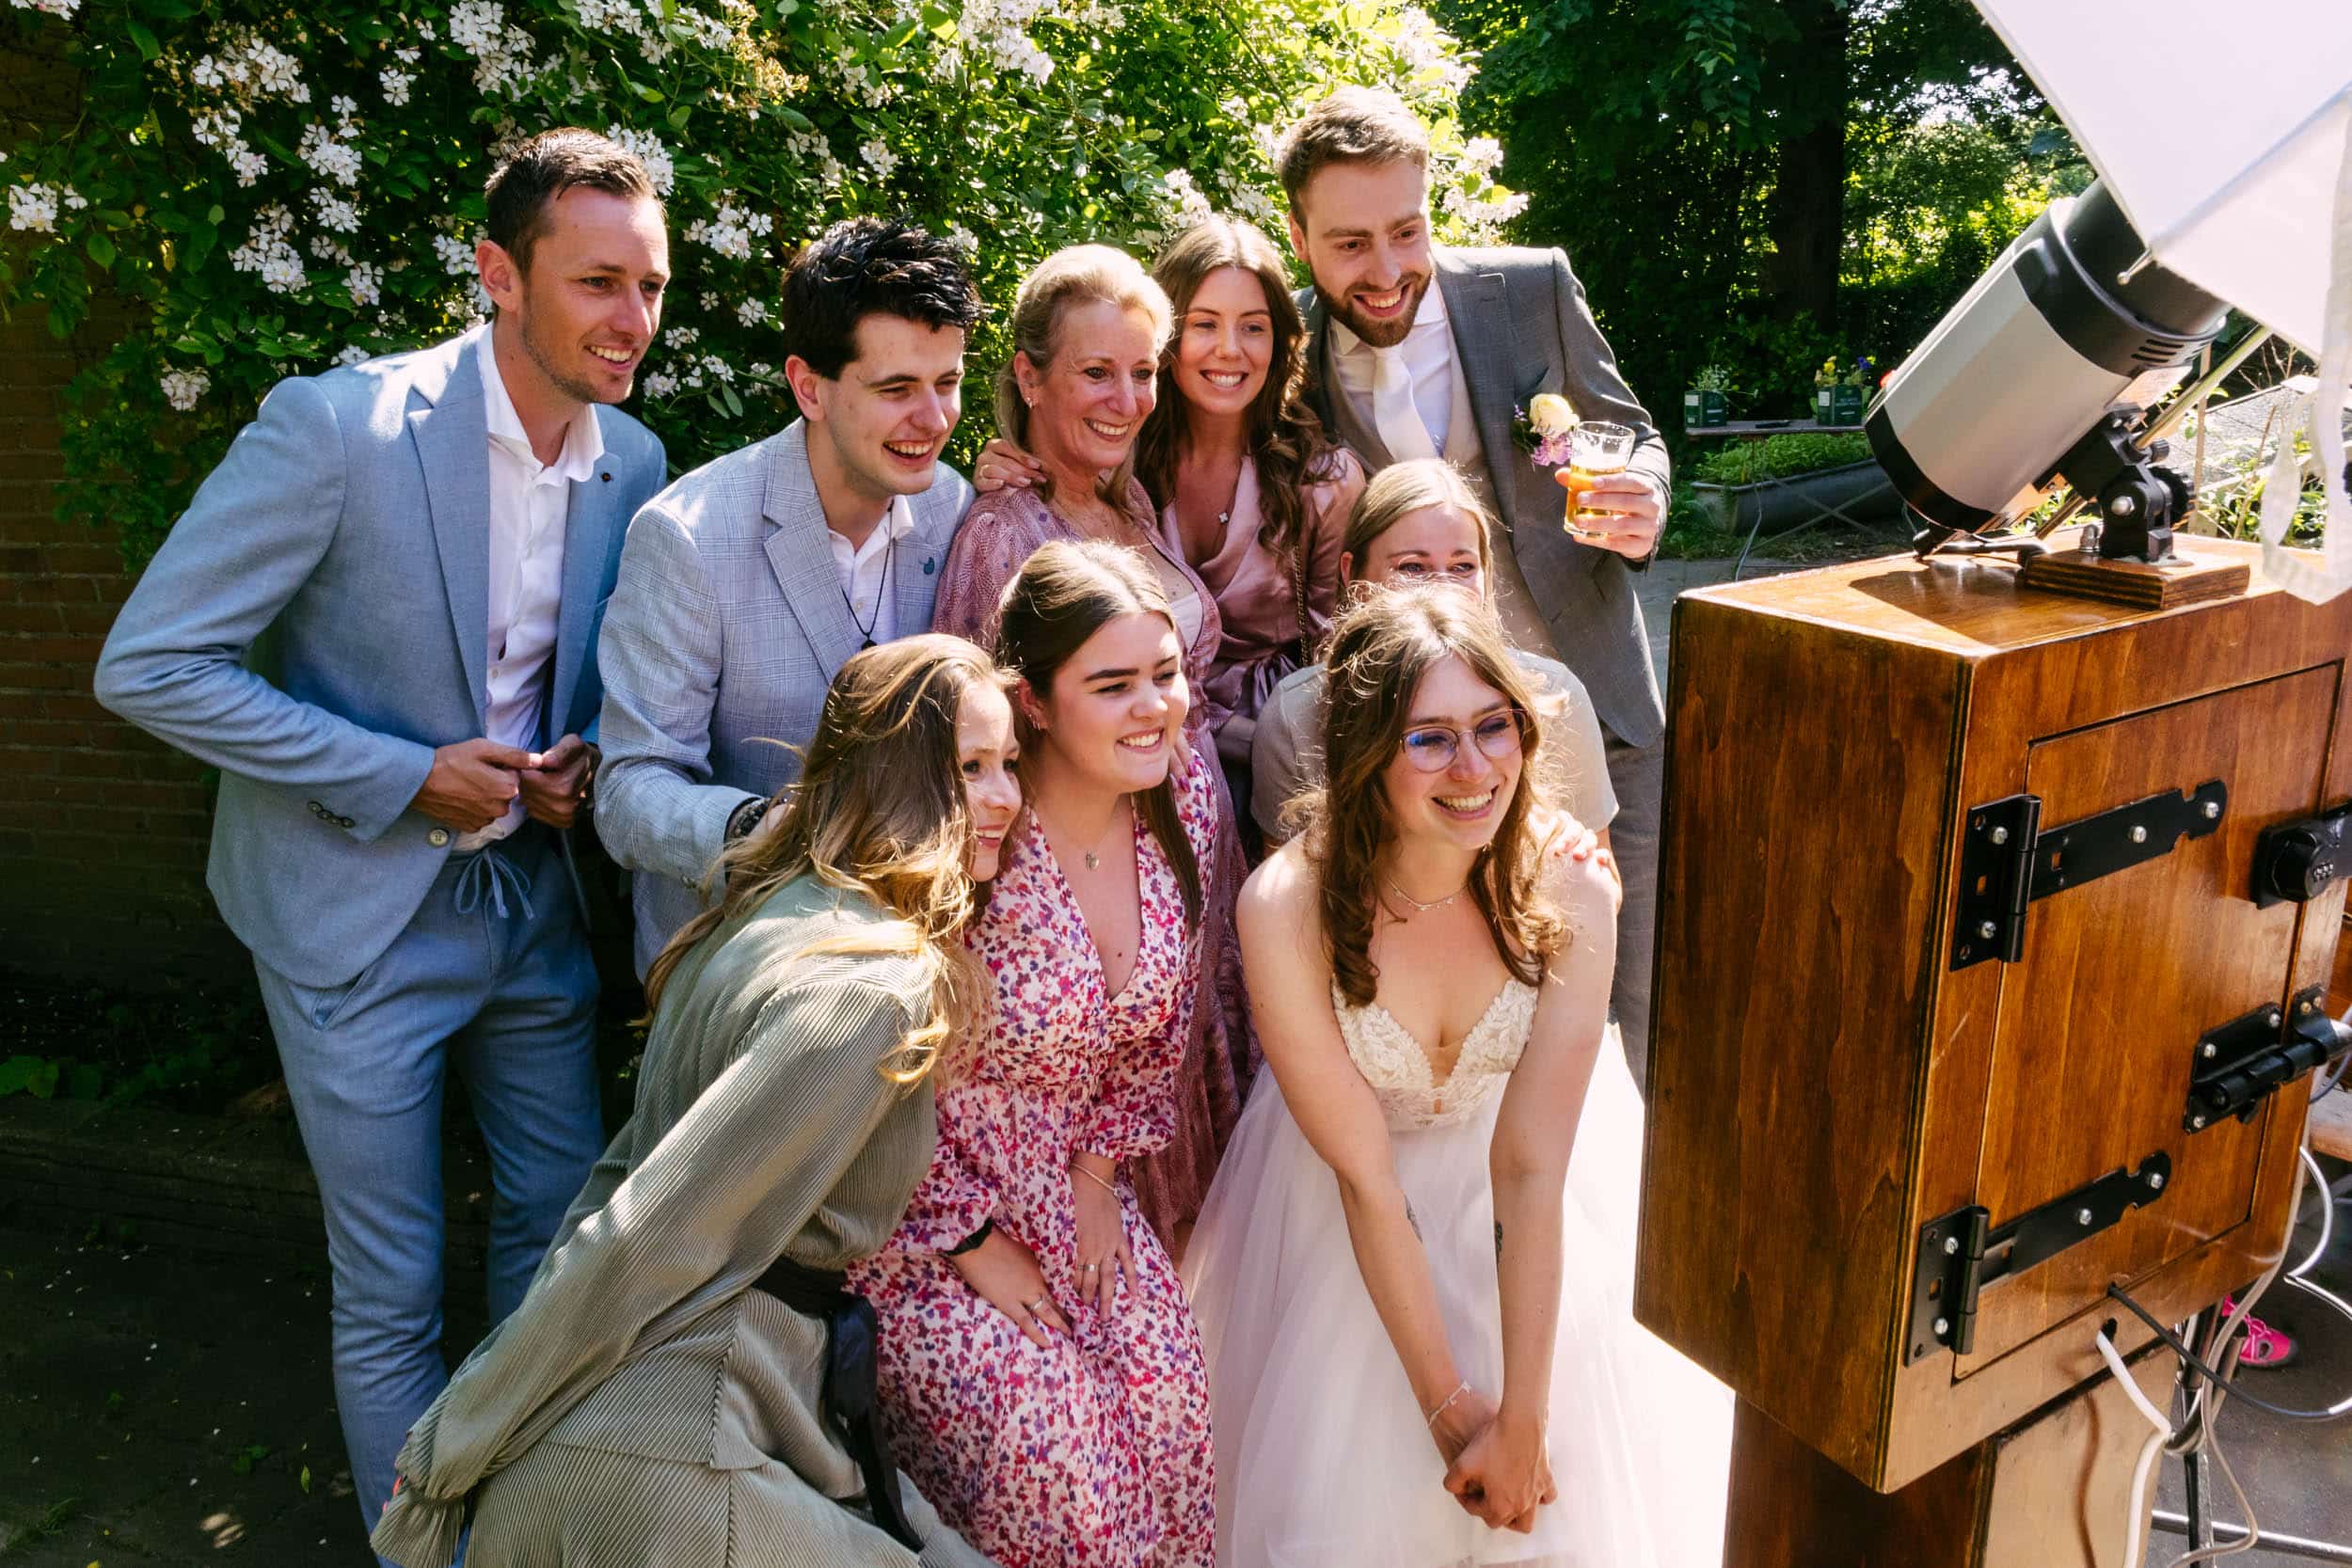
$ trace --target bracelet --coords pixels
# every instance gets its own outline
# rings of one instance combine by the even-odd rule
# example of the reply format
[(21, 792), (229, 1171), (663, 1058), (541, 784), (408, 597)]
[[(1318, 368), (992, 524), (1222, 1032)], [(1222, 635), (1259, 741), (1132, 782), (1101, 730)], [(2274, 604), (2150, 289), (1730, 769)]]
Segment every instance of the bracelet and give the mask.
[(977, 1248), (993, 1234), (994, 1223), (992, 1217), (983, 1222), (977, 1228), (954, 1245), (941, 1249), (942, 1256), (953, 1257), (964, 1255)]
[(752, 799), (739, 803), (731, 813), (723, 830), (723, 843), (731, 845), (747, 836), (763, 817), (771, 801), (765, 799)]
[(1073, 1174), (1080, 1175), (1095, 1182), (1116, 1197), (1118, 1190), (1114, 1184), (1087, 1167), (1073, 1164), (1070, 1168)]
[(1430, 1411), (1425, 1418), (1425, 1424), (1433, 1427), (1436, 1420), (1464, 1393), (1470, 1391), (1470, 1386), (1466, 1379), (1458, 1385), (1434, 1410)]

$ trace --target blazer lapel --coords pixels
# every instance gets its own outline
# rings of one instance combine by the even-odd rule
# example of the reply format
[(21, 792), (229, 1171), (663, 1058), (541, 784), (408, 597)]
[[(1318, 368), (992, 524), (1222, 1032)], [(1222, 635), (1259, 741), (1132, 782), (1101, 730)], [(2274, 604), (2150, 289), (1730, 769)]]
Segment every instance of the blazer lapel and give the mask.
[[(919, 514), (914, 527), (892, 544), (889, 566), (894, 623), (899, 637), (930, 630), (944, 549), (926, 537)], [(918, 498), (910, 498), (899, 503), (914, 508)]]
[(612, 533), (625, 523), (612, 498), (616, 487), (598, 476), (612, 473), (609, 451), (589, 479), (569, 485), (562, 562), (558, 631), (546, 714), (547, 741), (551, 744), (570, 729), (569, 717), (584, 663), (590, 652), (605, 562), (612, 557)]
[(1516, 466), (1511, 460), (1516, 448), (1512, 436), (1515, 355), (1503, 276), (1472, 268), (1448, 249), (1436, 252), (1438, 277), (1454, 338), (1454, 372), (1465, 386), (1499, 506), (1507, 516), (1517, 490)]
[(434, 383), (430, 372), (420, 374), (413, 388), (429, 405), (410, 412), (407, 419), (422, 468), (425, 493), (454, 635), (479, 730), (486, 726), (487, 594), (489, 513), (486, 415), (484, 390), (475, 358), (480, 340), (461, 344)]
[(824, 518), (807, 462), (804, 424), (797, 420), (775, 439), (763, 509), (772, 526), (763, 548), (788, 606), (819, 661), (827, 682), (858, 649), (862, 639), (841, 589)]

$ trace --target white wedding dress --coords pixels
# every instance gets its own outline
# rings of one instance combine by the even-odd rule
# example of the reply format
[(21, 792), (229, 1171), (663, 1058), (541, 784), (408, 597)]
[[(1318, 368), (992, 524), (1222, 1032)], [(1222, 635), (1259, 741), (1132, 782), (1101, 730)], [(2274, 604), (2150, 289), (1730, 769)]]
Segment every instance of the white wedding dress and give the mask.
[[(1270, 1071), (1260, 1073), (1187, 1248), (1184, 1273), (1208, 1356), (1217, 1484), (1216, 1558), (1219, 1568), (1442, 1568), (1472, 1564), (1551, 1568), (1715, 1568), (1721, 1561), (1732, 1417), (1728, 1390), (1635, 1323), (1630, 1309), (1644, 1110), (1613, 1030), (1601, 1043), (1565, 1186), (1563, 1286), (1548, 1441), (1558, 1499), (1540, 1510), (1533, 1535), (1491, 1529), (1442, 1488), (1445, 1468), (1356, 1263), (1335, 1178), (1298, 1129)], [(1332, 999), (1348, 1053), (1384, 1108), (1396, 1167), (1428, 1257), (1451, 1348), (1462, 1375), (1491, 1399), (1502, 1392), (1501, 1326), (1488, 1150), (1503, 1088), (1530, 1036), (1537, 993), (1511, 979), (1470, 1034), (1446, 1082), (1435, 1083), (1422, 1047), (1376, 1003), (1358, 1009)]]

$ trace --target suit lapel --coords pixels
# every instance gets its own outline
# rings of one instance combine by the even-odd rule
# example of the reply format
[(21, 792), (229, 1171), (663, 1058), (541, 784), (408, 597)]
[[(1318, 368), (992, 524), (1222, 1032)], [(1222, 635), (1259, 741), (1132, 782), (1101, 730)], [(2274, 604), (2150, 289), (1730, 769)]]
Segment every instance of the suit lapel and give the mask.
[[(926, 537), (918, 512), (914, 527), (892, 544), (890, 566), (894, 626), (901, 637), (929, 630), (934, 602), (941, 549)], [(914, 509), (922, 498), (910, 498), (905, 504)]]
[(627, 521), (617, 516), (616, 487), (602, 477), (613, 472), (609, 450), (587, 480), (569, 484), (562, 562), (558, 631), (546, 717), (546, 741), (551, 744), (568, 731), (571, 708), (591, 642), (605, 562), (610, 560), (612, 531)]
[(1516, 449), (1512, 436), (1515, 355), (1509, 321), (1505, 281), (1500, 273), (1479, 271), (1459, 261), (1450, 250), (1437, 251), (1438, 284), (1442, 292), (1454, 341), (1454, 372), (1465, 386), (1499, 507), (1509, 516), (1518, 477), (1510, 458)]
[(807, 460), (804, 425), (797, 420), (775, 438), (763, 509), (772, 527), (765, 542), (764, 550), (788, 606), (819, 661), (827, 682), (858, 649), (862, 639), (841, 589), (822, 512)]
[(490, 515), (486, 419), (484, 389), (474, 356), (482, 340), (458, 344), (451, 356), (420, 372), (413, 389), (429, 406), (409, 412), (408, 422), (421, 465), (425, 492), (454, 636), (476, 717), (477, 733), (486, 726), (487, 591)]

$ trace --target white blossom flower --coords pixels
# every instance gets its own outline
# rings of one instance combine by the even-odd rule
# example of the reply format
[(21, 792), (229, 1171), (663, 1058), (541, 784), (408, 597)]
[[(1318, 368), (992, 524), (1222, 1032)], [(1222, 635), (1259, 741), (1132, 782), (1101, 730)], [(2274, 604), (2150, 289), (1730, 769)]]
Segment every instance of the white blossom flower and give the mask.
[(1178, 229), (1187, 228), (1213, 215), (1214, 208), (1207, 197), (1200, 191), (1189, 171), (1182, 168), (1169, 171), (1163, 176), (1163, 182), (1168, 198), (1175, 206)]
[[(722, 303), (720, 295), (714, 291), (705, 290), (699, 296), (700, 308), (706, 311), (716, 310)], [(677, 329), (689, 331), (693, 329), (682, 327)]]
[(1481, 176), (1490, 174), (1502, 162), (1503, 150), (1498, 139), (1486, 136), (1476, 136), (1468, 141), (1458, 160), (1461, 166), (1471, 173)]
[(471, 275), (475, 269), (474, 246), (467, 241), (449, 234), (436, 234), (433, 241), (434, 246), (442, 262), (445, 272), (453, 276)]
[(773, 221), (771, 214), (755, 212), (738, 205), (741, 198), (732, 189), (720, 192), (718, 208), (711, 218), (696, 220), (685, 232), (688, 242), (705, 244), (723, 256), (748, 261), (755, 252), (755, 239), (772, 232)]
[(190, 70), (190, 80), (193, 85), (210, 90), (216, 90), (225, 85), (227, 78), (218, 60), (210, 54), (199, 59)]
[(698, 341), (700, 334), (698, 329), (691, 325), (679, 325), (669, 328), (664, 335), (665, 345), (673, 349), (682, 349)]
[(736, 373), (732, 366), (716, 355), (706, 355), (700, 357), (699, 365), (702, 371), (721, 383), (731, 383), (736, 379)]
[(950, 223), (945, 236), (948, 244), (967, 257), (977, 256), (979, 246), (978, 238), (973, 231), (961, 223)]
[(87, 198), (83, 197), (70, 185), (61, 186), (63, 205), (69, 210), (79, 211), (87, 208), (89, 204)]
[(288, 240), (294, 226), (293, 214), (280, 205), (269, 204), (258, 213), (246, 243), (230, 254), (232, 270), (257, 273), (272, 293), (290, 293), (305, 286), (308, 276), (300, 255)]
[(20, 230), (54, 232), (58, 211), (59, 196), (58, 188), (40, 182), (8, 188), (9, 229)]
[(71, 20), (79, 9), (81, 0), (11, 0), (15, 8), (36, 10), (65, 20)]
[(408, 72), (388, 68), (380, 72), (379, 79), (387, 104), (395, 107), (405, 106), (409, 102), (414, 76)]
[(169, 406), (177, 411), (185, 412), (193, 410), (209, 388), (209, 375), (202, 370), (167, 371), (160, 378), (161, 388)]
[(265, 156), (241, 144), (230, 153), (230, 164), (241, 186), (252, 186), (268, 166)]
[(879, 138), (874, 138), (862, 145), (859, 150), (861, 158), (880, 178), (888, 179), (901, 160)]
[[(421, 58), (421, 51), (414, 47), (404, 47), (394, 51), (395, 58), (406, 65), (414, 65)], [(428, 38), (432, 36), (428, 26), (423, 35)]]
[(747, 298), (738, 305), (736, 315), (745, 327), (756, 327), (768, 319), (769, 309), (765, 302), (756, 298)]
[(384, 273), (380, 266), (368, 263), (360, 263), (352, 266), (346, 276), (346, 284), (356, 305), (364, 307), (378, 304)]
[(300, 159), (319, 174), (347, 187), (357, 185), (362, 165), (361, 157), (357, 148), (340, 139), (322, 123), (312, 120), (305, 128), (298, 150)]
[(359, 213), (355, 203), (338, 197), (324, 189), (315, 189), (310, 194), (317, 211), (318, 220), (326, 229), (345, 233), (357, 232), (359, 226)]
[(647, 374), (643, 381), (644, 393), (649, 398), (667, 398), (676, 389), (678, 383), (675, 375), (666, 372), (654, 372)]
[(309, 243), (310, 253), (317, 260), (343, 267), (354, 265), (354, 260), (347, 246), (328, 233), (313, 234)]
[(608, 129), (607, 137), (635, 155), (645, 165), (657, 193), (666, 197), (675, 189), (675, 166), (673, 155), (657, 135), (614, 125)]
[(369, 351), (356, 344), (347, 346), (338, 353), (333, 361), (337, 366), (349, 367), (363, 363), (373, 356)]
[(330, 100), (329, 108), (341, 122), (348, 122), (356, 118), (358, 107), (356, 101), (346, 96), (339, 95)]

